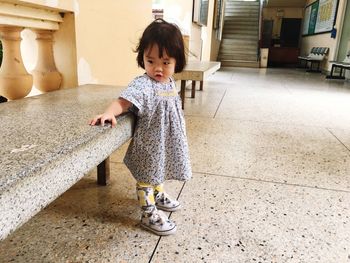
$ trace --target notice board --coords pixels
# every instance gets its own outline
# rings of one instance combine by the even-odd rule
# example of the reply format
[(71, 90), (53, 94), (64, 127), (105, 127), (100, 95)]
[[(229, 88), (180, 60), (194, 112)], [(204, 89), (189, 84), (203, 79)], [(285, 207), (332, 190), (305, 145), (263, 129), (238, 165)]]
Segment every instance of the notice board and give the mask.
[(302, 31), (302, 35), (305, 36), (323, 33), (326, 33), (332, 31), (336, 18), (338, 6), (338, 0), (317, 0), (305, 8), (303, 26)]

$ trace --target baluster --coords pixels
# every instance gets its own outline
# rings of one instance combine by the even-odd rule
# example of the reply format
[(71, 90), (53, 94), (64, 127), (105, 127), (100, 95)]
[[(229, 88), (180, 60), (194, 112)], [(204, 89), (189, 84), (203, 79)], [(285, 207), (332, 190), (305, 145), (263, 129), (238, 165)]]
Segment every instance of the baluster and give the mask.
[(47, 92), (59, 89), (62, 80), (62, 76), (58, 71), (55, 64), (53, 53), (53, 32), (49, 30), (34, 30), (37, 36), (36, 40), (38, 44), (38, 58), (37, 63), (35, 68), (32, 72), (34, 80), (34, 86), (39, 90), (43, 92)]
[(24, 66), (21, 55), (20, 47), (20, 43), (21, 39), (20, 34), (23, 29), (22, 27), (8, 26), (0, 26), (0, 40), (2, 41), (3, 49), (3, 59), (2, 64), (0, 70), (0, 94), (8, 99), (13, 100), (22, 98), (28, 95), (32, 89), (33, 79), (31, 75), (27, 72)]

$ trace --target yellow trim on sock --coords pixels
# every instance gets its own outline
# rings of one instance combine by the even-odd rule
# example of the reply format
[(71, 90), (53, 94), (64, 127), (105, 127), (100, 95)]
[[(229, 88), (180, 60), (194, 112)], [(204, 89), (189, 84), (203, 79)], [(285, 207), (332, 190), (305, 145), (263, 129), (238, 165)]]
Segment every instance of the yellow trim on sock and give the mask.
[(154, 191), (160, 192), (164, 192), (164, 184), (161, 184), (154, 186)]
[(152, 185), (140, 182), (138, 182), (137, 185), (137, 194), (139, 202), (141, 207), (146, 207), (151, 205), (155, 205), (154, 192), (153, 187)]

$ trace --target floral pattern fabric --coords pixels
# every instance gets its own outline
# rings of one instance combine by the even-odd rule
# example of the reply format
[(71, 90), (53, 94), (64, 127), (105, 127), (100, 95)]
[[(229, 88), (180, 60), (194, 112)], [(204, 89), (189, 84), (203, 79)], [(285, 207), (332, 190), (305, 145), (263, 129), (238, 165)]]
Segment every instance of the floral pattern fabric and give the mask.
[(161, 83), (151, 79), (147, 74), (135, 78), (121, 94), (120, 97), (130, 101), (133, 105), (132, 110), (138, 117), (133, 138), (125, 155), (124, 162), (134, 177), (139, 182), (148, 183), (154, 185), (162, 184), (165, 180), (174, 179), (184, 181), (190, 179), (192, 175), (190, 163), (184, 116), (181, 107), (181, 100), (176, 90), (174, 81), (172, 78), (169, 83)]

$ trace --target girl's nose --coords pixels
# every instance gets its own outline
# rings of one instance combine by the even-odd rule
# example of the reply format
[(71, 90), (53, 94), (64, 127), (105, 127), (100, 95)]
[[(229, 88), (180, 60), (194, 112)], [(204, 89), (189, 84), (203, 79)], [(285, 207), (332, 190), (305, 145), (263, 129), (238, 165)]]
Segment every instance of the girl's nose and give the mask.
[(156, 65), (155, 68), (156, 71), (159, 72), (157, 71), (162, 71), (162, 66), (160, 65)]

